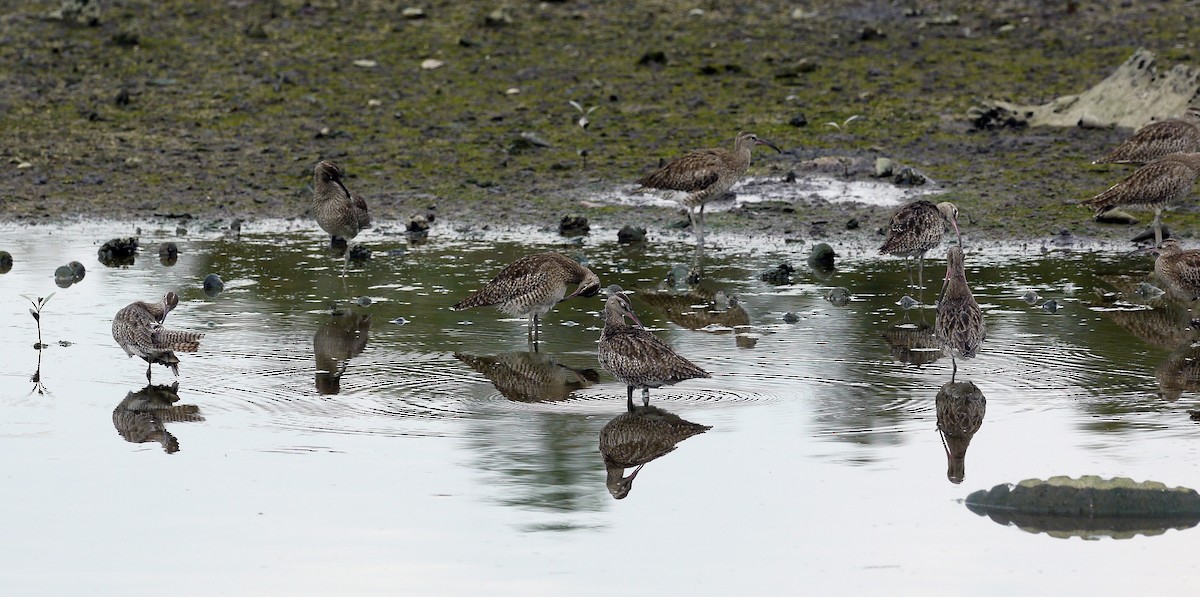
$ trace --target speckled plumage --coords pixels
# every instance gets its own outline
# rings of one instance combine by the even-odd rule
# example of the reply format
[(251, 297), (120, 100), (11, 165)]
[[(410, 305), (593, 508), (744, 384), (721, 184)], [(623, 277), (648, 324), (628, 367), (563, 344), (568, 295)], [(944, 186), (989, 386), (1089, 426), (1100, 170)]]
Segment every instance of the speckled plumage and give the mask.
[(1080, 204), (1094, 210), (1097, 215), (1119, 207), (1130, 206), (1145, 206), (1155, 209), (1154, 227), (1156, 234), (1156, 244), (1162, 242), (1160, 223), (1162, 209), (1167, 205), (1188, 196), (1200, 172), (1200, 153), (1179, 153), (1165, 156), (1149, 162), (1107, 190)]
[(961, 243), (961, 234), (957, 223), (958, 209), (953, 203), (943, 202), (936, 205), (926, 200), (919, 200), (903, 206), (893, 213), (885, 240), (879, 249), (879, 253), (905, 257), (905, 264), (911, 280), (909, 258), (918, 257), (919, 283), (923, 288), (923, 259), (926, 253), (941, 244), (946, 224), (953, 226), (959, 246)]
[(1183, 117), (1149, 124), (1145, 126), (1107, 155), (1094, 161), (1095, 164), (1118, 163), (1143, 164), (1173, 153), (1187, 153), (1200, 151), (1200, 108), (1192, 107), (1187, 109)]
[(986, 333), (982, 312), (973, 296), (965, 276), (964, 252), (956, 246), (949, 249), (947, 259), (947, 269), (942, 296), (937, 305), (935, 328), (935, 334), (945, 352), (951, 355), (953, 368), (956, 374), (956, 357), (965, 358), (975, 358)]
[[(751, 150), (754, 145), (765, 145), (779, 151), (778, 147), (768, 141), (758, 138), (754, 133), (740, 132), (735, 139), (733, 152), (723, 148), (703, 149), (692, 152), (667, 163), (639, 180), (638, 184), (646, 188), (678, 192), (675, 199), (686, 208), (698, 239), (703, 241), (703, 208), (705, 203), (726, 193), (746, 173), (751, 161)], [(692, 207), (700, 207), (698, 218), (693, 218)]]
[(161, 303), (152, 304), (139, 301), (122, 308), (115, 316), (112, 322), (112, 336), (129, 356), (138, 356), (147, 362), (147, 380), (150, 381), (151, 373), (150, 365), (159, 364), (169, 367), (177, 376), (179, 360), (174, 351), (195, 352), (199, 346), (199, 341), (205, 334), (166, 329), (162, 326), (166, 316), (178, 303), (178, 296), (173, 292), (168, 292)]
[[(331, 235), (349, 240), (357, 236), (360, 231), (370, 227), (371, 223), (366, 202), (359, 194), (350, 192), (342, 181), (343, 175), (338, 165), (329, 161), (321, 161), (314, 168), (312, 210), (314, 217), (321, 228)], [(343, 271), (345, 275), (350, 253), (348, 246)]]
[(906, 364), (919, 366), (935, 362), (944, 356), (939, 342), (933, 332), (933, 328), (926, 323), (916, 324), (907, 323), (892, 326), (880, 333), (888, 346), (891, 354), (894, 359)]
[[(635, 406), (630, 398), (627, 407), (627, 412), (613, 419), (602, 428), (599, 438), (599, 449), (602, 454), (606, 471), (606, 486), (614, 498), (622, 499), (629, 494), (634, 479), (645, 464), (675, 450), (677, 444), (688, 438), (708, 431), (712, 427), (687, 421), (674, 414), (653, 406)], [(638, 467), (628, 477), (624, 477), (624, 470), (631, 467)]]
[(643, 403), (648, 404), (649, 389), (673, 384), (687, 379), (712, 377), (709, 373), (678, 354), (667, 344), (642, 327), (626, 325), (623, 318), (628, 316), (638, 323), (628, 299), (620, 292), (611, 292), (604, 310), (605, 323), (598, 347), (598, 358), (602, 367), (627, 386), (627, 397), (632, 403), (632, 394), (635, 388), (643, 389)]
[(986, 399), (980, 390), (971, 382), (949, 382), (940, 388), (935, 400), (938, 431), (942, 438), (947, 460), (947, 478), (955, 484), (961, 483), (965, 476), (965, 456), (971, 440), (982, 425), (986, 412)]
[(112, 418), (114, 427), (125, 440), (131, 443), (157, 442), (162, 445), (165, 452), (172, 453), (179, 451), (179, 443), (175, 436), (166, 430), (165, 424), (175, 422), (195, 422), (204, 420), (196, 405), (178, 405), (178, 382), (170, 386), (162, 385), (149, 385), (135, 392), (129, 392), (113, 411)]
[(484, 356), (457, 353), (453, 355), (474, 370), (485, 376), (506, 399), (521, 402), (546, 402), (564, 400), (577, 390), (588, 387), (599, 381), (599, 373), (593, 368), (576, 369), (561, 364), (543, 353), (526, 351)]
[[(506, 267), (489, 282), (463, 300), (451, 306), (452, 311), (484, 306), (495, 306), (502, 312), (513, 316), (528, 317), (530, 321), (530, 335), (537, 341), (539, 317), (550, 311), (560, 301), (578, 296), (591, 297), (599, 291), (600, 282), (597, 276), (586, 267), (567, 257), (555, 252), (545, 252), (522, 257)], [(577, 285), (576, 290), (567, 296), (567, 289), (572, 285)]]
[(1200, 298), (1200, 249), (1184, 250), (1176, 239), (1167, 239), (1160, 244), (1157, 249), (1158, 255), (1154, 265), (1155, 275), (1167, 284), (1170, 290), (1188, 300), (1195, 300)]

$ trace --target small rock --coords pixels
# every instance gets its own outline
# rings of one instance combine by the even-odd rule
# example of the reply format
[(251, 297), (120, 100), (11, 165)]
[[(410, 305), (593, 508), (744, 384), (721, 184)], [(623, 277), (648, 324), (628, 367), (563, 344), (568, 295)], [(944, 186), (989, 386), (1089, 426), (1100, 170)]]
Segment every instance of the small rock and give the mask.
[(1021, 298), (1029, 305), (1033, 305), (1037, 303), (1040, 298), (1037, 292), (1033, 290), (1029, 290), (1023, 294)]
[(108, 266), (129, 265), (134, 262), (134, 257), (138, 248), (138, 240), (133, 237), (112, 239), (103, 244), (98, 251), (98, 260)]
[(886, 38), (886, 34), (879, 29), (873, 26), (867, 26), (860, 29), (858, 37), (860, 41), (871, 41)]
[(220, 276), (214, 273), (210, 273), (203, 279), (203, 291), (209, 298), (213, 298), (220, 294), (224, 288), (224, 283), (220, 277)]
[(367, 307), (371, 305), (373, 301), (370, 297), (366, 296), (362, 296), (354, 300), (356, 304), (361, 307)]
[(806, 117), (802, 112), (792, 117), (789, 121), (789, 125), (799, 128), (807, 125), (808, 121)]
[(855, 230), (860, 227), (860, 223), (857, 218), (853, 218), (846, 222), (846, 230)]
[(1052, 299), (1042, 304), (1042, 309), (1048, 313), (1053, 314), (1057, 313), (1060, 307), (1058, 302)]
[(786, 312), (783, 316), (783, 321), (787, 323), (792, 324), (797, 323), (800, 319), (796, 313), (792, 312)]
[(647, 229), (626, 224), (618, 232), (618, 239), (619, 243), (625, 244), (644, 241)]
[(885, 177), (892, 176), (894, 172), (894, 163), (890, 158), (880, 157), (875, 160), (874, 169), (874, 177)]
[(397, 317), (397, 318), (390, 321), (390, 323), (398, 325), (404, 325), (408, 323), (409, 322), (406, 318), (402, 317)]
[(172, 258), (178, 256), (178, 248), (175, 242), (162, 242), (157, 250), (160, 257), (167, 257)]
[(519, 154), (538, 149), (551, 147), (553, 145), (531, 132), (523, 132), (516, 138), (511, 141), (507, 149), (508, 153), (513, 154)]
[(834, 261), (836, 254), (828, 243), (818, 243), (812, 247), (808, 260), (809, 266), (818, 269), (832, 269), (834, 266)]
[(795, 271), (794, 267), (787, 263), (782, 263), (774, 268), (760, 273), (760, 280), (776, 285), (791, 284), (790, 275)]
[(836, 306), (844, 306), (850, 302), (851, 298), (851, 294), (849, 290), (843, 287), (835, 287), (827, 290), (824, 294), (824, 299)]
[(129, 91), (126, 89), (121, 89), (115, 97), (114, 100), (114, 104), (119, 107), (124, 107), (129, 105), (131, 101), (131, 97)]
[(513, 20), (506, 10), (502, 8), (491, 11), (484, 19), (484, 24), (486, 27), (499, 28), (512, 24)]
[(904, 167), (893, 177), (893, 182), (898, 185), (907, 186), (919, 186), (925, 184), (927, 178), (920, 173), (909, 167)]
[(445, 65), (445, 61), (430, 58), (431, 59), (426, 59), (421, 62), (420, 68), (424, 70), (434, 70), (442, 67)]
[(356, 244), (349, 248), (349, 259), (352, 261), (363, 261), (371, 259), (371, 250), (360, 244)]
[(564, 236), (579, 236), (588, 234), (590, 230), (587, 218), (582, 216), (569, 216), (563, 216), (560, 222), (558, 228), (559, 233)]
[(353, 60), (353, 65), (362, 68), (375, 68), (378, 64), (375, 60), (363, 59)]
[(407, 7), (402, 10), (401, 15), (403, 18), (413, 20), (426, 18), (426, 14), (424, 10), (418, 7)]
[(406, 255), (406, 249), (402, 247), (400, 248), (396, 248), (390, 249), (385, 252), (385, 256), (390, 257), (400, 257)]
[(13, 265), (13, 259), (11, 254), (6, 251), (0, 251), (0, 274), (6, 273), (12, 269)]
[(911, 309), (919, 305), (919, 301), (908, 295), (905, 295), (896, 303), (901, 309), (906, 311)]
[(637, 66), (656, 65), (666, 65), (667, 59), (663, 51), (647, 51), (641, 56), (637, 62)]
[(1136, 293), (1145, 300), (1151, 300), (1159, 297), (1166, 293), (1164, 290), (1146, 282), (1141, 282), (1136, 289)]
[(66, 288), (70, 286), (74, 283), (72, 269), (68, 266), (64, 265), (57, 268), (54, 273), (55, 284), (61, 288)]
[(84, 265), (77, 261), (72, 261), (67, 264), (67, 267), (71, 269), (73, 282), (77, 283), (83, 280), (86, 274), (86, 269)]
[(430, 224), (427, 218), (423, 216), (415, 216), (406, 226), (406, 233), (411, 241), (422, 241), (428, 238), (430, 228)]

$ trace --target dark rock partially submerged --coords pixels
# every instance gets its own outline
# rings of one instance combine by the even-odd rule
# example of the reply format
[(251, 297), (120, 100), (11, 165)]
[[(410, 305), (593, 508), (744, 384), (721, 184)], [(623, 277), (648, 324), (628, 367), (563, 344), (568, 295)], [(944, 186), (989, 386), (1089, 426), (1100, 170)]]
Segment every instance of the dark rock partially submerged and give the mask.
[(98, 251), (98, 258), (100, 262), (110, 267), (133, 264), (135, 255), (139, 245), (138, 240), (133, 237), (112, 239), (104, 243)]
[(1137, 483), (1127, 478), (1102, 479), (1096, 476), (1084, 476), (1077, 479), (1059, 476), (1045, 480), (1029, 479), (1014, 485), (1004, 484), (970, 494), (966, 500), (967, 507), (973, 512), (1002, 524), (1012, 524), (1031, 532), (1046, 532), (1055, 536), (1079, 536), (1088, 537), (1102, 535), (1117, 537), (1159, 533), (1168, 528), (1185, 529), (1200, 523), (1200, 495), (1193, 489), (1181, 487), (1169, 488), (1161, 483), (1149, 481)]

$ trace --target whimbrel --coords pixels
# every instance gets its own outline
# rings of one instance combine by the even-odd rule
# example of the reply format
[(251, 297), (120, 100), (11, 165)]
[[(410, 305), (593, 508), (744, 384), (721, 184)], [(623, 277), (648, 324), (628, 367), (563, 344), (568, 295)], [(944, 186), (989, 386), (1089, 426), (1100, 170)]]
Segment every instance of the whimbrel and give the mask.
[(1149, 124), (1142, 128), (1110, 153), (1094, 161), (1093, 164), (1114, 163), (1143, 164), (1170, 154), (1194, 152), (1200, 151), (1200, 107), (1189, 107), (1181, 118), (1171, 119)]
[(961, 234), (957, 224), (958, 210), (954, 203), (944, 202), (935, 205), (927, 200), (919, 200), (899, 208), (893, 215), (890, 222), (886, 239), (879, 249), (880, 253), (904, 257), (910, 284), (912, 284), (910, 258), (914, 256), (918, 258), (918, 279), (919, 289), (923, 291), (923, 258), (928, 251), (937, 247), (941, 244), (946, 222), (953, 226), (958, 243), (961, 247)]
[[(677, 444), (690, 437), (708, 431), (712, 427), (687, 421), (674, 414), (653, 406), (635, 406), (630, 398), (627, 405), (627, 411), (607, 423), (600, 432), (599, 445), (606, 471), (606, 487), (615, 499), (624, 499), (631, 491), (633, 481), (645, 464), (675, 450)], [(628, 477), (624, 477), (624, 470), (631, 467), (637, 467)]]
[[(678, 354), (667, 344), (642, 327), (633, 311), (628, 299), (617, 286), (610, 286), (604, 313), (605, 323), (598, 346), (598, 359), (602, 367), (627, 386), (627, 399), (631, 405), (634, 388), (642, 388), (643, 405), (649, 405), (649, 389), (673, 384), (687, 379), (712, 377), (709, 373)], [(625, 316), (631, 318), (637, 326), (627, 325), (624, 321)]]
[[(328, 161), (321, 161), (314, 168), (312, 211), (320, 227), (332, 236), (344, 238), (348, 241), (356, 236), (361, 230), (371, 227), (371, 222), (366, 202), (359, 194), (350, 192), (342, 181), (342, 172), (335, 163)], [(351, 247), (347, 247), (342, 274), (343, 278), (347, 270)]]
[(953, 484), (960, 484), (965, 476), (965, 456), (971, 440), (982, 425), (986, 412), (986, 399), (978, 387), (970, 382), (952, 382), (944, 383), (935, 398), (937, 426), (947, 459), (947, 477)]
[(198, 406), (176, 404), (180, 399), (178, 393), (179, 385), (177, 381), (172, 386), (160, 385), (148, 385), (140, 390), (128, 392), (112, 413), (112, 422), (119, 434), (130, 443), (159, 442), (166, 453), (176, 453), (179, 449), (179, 443), (176, 437), (166, 429), (166, 423), (185, 422), (201, 422), (205, 420)]
[[(781, 152), (776, 145), (749, 132), (740, 132), (735, 139), (733, 152), (720, 148), (699, 150), (689, 153), (666, 164), (637, 181), (642, 187), (677, 192), (678, 201), (687, 209), (689, 221), (699, 243), (703, 244), (704, 224), (704, 206), (708, 201), (719, 197), (726, 192), (747, 172), (751, 159), (751, 148), (756, 145), (764, 145)], [(693, 217), (692, 209), (699, 205), (699, 214)]]
[(1165, 282), (1170, 289), (1183, 298), (1190, 301), (1194, 301), (1200, 298), (1200, 249), (1185, 250), (1176, 239), (1168, 239), (1161, 242), (1155, 251), (1158, 255), (1154, 265), (1154, 271), (1157, 277)]
[(368, 345), (371, 322), (371, 314), (349, 311), (334, 315), (320, 324), (313, 336), (313, 347), (315, 362), (315, 385), (319, 394), (331, 395), (340, 393), (340, 382), (347, 369), (349, 360), (361, 354)]
[[(457, 311), (480, 306), (495, 306), (508, 315), (528, 317), (530, 324), (528, 334), (534, 343), (538, 342), (540, 316), (550, 311), (558, 302), (578, 296), (590, 297), (596, 295), (600, 288), (600, 280), (592, 271), (566, 256), (553, 252), (546, 252), (522, 257), (506, 267), (484, 286), (450, 308)], [(569, 295), (565, 294), (571, 284), (578, 287)]]
[(501, 395), (509, 400), (519, 402), (549, 402), (567, 400), (575, 391), (592, 386), (599, 381), (599, 373), (593, 368), (575, 368), (564, 365), (544, 353), (533, 351), (523, 351), (489, 355), (473, 355), (455, 352), (454, 356), (490, 381)]
[(161, 303), (134, 302), (118, 311), (113, 320), (111, 332), (113, 337), (129, 356), (137, 356), (145, 360), (148, 364), (146, 373), (147, 381), (151, 381), (151, 366), (156, 363), (169, 367), (177, 377), (179, 360), (174, 351), (195, 352), (199, 346), (199, 341), (205, 334), (166, 329), (162, 326), (168, 313), (177, 306), (180, 298), (173, 292), (167, 292)]
[(952, 382), (957, 370), (956, 357), (967, 359), (975, 357), (986, 334), (982, 311), (973, 296), (965, 276), (964, 254), (960, 246), (950, 247), (947, 258), (947, 268), (942, 294), (937, 306), (935, 329), (935, 334), (945, 352), (952, 356)]
[(1080, 204), (1094, 210), (1099, 215), (1121, 206), (1142, 205), (1152, 207), (1155, 212), (1153, 223), (1155, 234), (1155, 245), (1162, 244), (1161, 214), (1165, 205), (1188, 196), (1200, 172), (1200, 153), (1176, 153), (1152, 160), (1109, 189)]

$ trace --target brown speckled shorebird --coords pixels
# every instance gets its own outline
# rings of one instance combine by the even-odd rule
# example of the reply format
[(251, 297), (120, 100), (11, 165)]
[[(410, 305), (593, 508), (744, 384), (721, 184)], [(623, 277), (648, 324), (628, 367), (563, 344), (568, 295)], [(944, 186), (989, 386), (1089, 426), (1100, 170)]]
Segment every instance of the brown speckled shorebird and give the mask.
[[(627, 398), (631, 404), (634, 388), (642, 388), (643, 405), (649, 405), (649, 388), (655, 388), (694, 378), (707, 378), (712, 376), (708, 372), (679, 355), (667, 344), (643, 328), (633, 312), (629, 299), (623, 294), (619, 286), (608, 287), (609, 296), (604, 311), (605, 323), (598, 346), (598, 359), (602, 367), (627, 386)], [(631, 318), (637, 326), (628, 325), (624, 321), (625, 316)]]
[(177, 377), (179, 360), (174, 351), (195, 352), (199, 346), (199, 341), (205, 334), (166, 329), (162, 326), (168, 313), (178, 305), (179, 297), (173, 292), (168, 292), (160, 303), (135, 302), (118, 311), (112, 322), (112, 336), (129, 356), (137, 356), (145, 360), (148, 364), (146, 373), (147, 381), (151, 381), (151, 365), (156, 364), (167, 366)]
[[(668, 163), (639, 180), (638, 184), (645, 188), (672, 191), (682, 194), (677, 199), (687, 210), (690, 223), (699, 243), (703, 243), (704, 227), (704, 206), (708, 201), (719, 197), (726, 192), (747, 172), (751, 159), (751, 151), (754, 145), (764, 145), (781, 152), (776, 145), (749, 132), (740, 132), (735, 139), (733, 152), (722, 148), (696, 150)], [(692, 209), (699, 205), (699, 214), (693, 217)]]
[(957, 370), (956, 357), (965, 359), (975, 357), (985, 336), (986, 331), (981, 309), (974, 298), (965, 276), (964, 253), (959, 246), (949, 248), (947, 259), (947, 270), (941, 297), (938, 302), (936, 314), (935, 334), (945, 352), (952, 356), (952, 382)]
[(1167, 285), (1169, 289), (1186, 300), (1194, 301), (1200, 298), (1200, 249), (1185, 250), (1176, 239), (1168, 239), (1161, 242), (1155, 251), (1158, 255), (1154, 265), (1154, 271), (1157, 277)]
[[(613, 419), (602, 428), (599, 438), (599, 449), (602, 454), (606, 471), (606, 486), (615, 499), (624, 499), (631, 491), (633, 481), (645, 464), (675, 450), (677, 444), (688, 438), (708, 431), (712, 427), (687, 421), (674, 414), (653, 406), (634, 406), (631, 398), (627, 405), (627, 412)], [(625, 468), (637, 467), (628, 477), (624, 476)]]
[(892, 216), (885, 241), (879, 248), (880, 253), (904, 257), (910, 285), (912, 284), (910, 259), (914, 256), (918, 258), (918, 288), (923, 290), (923, 260), (926, 253), (940, 245), (942, 240), (946, 223), (952, 226), (956, 234), (957, 242), (961, 246), (961, 234), (957, 223), (958, 209), (953, 203), (943, 202), (936, 205), (927, 200), (919, 200), (900, 207)]
[(1162, 242), (1161, 213), (1165, 206), (1188, 195), (1200, 173), (1200, 153), (1180, 153), (1165, 156), (1149, 162), (1109, 189), (1080, 204), (1094, 210), (1097, 216), (1120, 206), (1142, 205), (1152, 207), (1155, 212), (1153, 223), (1156, 246)]
[(1181, 118), (1170, 119), (1146, 125), (1110, 153), (1094, 161), (1093, 164), (1116, 163), (1143, 164), (1167, 155), (1177, 153), (1187, 153), (1200, 151), (1200, 107), (1189, 107)]
[(986, 412), (986, 399), (980, 390), (971, 382), (951, 382), (945, 384), (940, 388), (935, 400), (937, 426), (947, 458), (947, 477), (953, 484), (960, 484), (965, 477), (965, 456), (971, 440), (982, 425)]
[(340, 382), (347, 369), (350, 360), (361, 354), (368, 345), (371, 323), (371, 314), (348, 311), (334, 315), (320, 324), (314, 334), (313, 345), (315, 364), (315, 386), (319, 394), (332, 395), (340, 393)]
[[(555, 252), (546, 252), (522, 257), (506, 267), (484, 286), (450, 308), (457, 311), (480, 306), (496, 306), (500, 311), (509, 315), (528, 317), (530, 325), (528, 334), (534, 343), (538, 342), (540, 316), (550, 311), (558, 302), (578, 296), (588, 297), (595, 296), (600, 288), (599, 278), (590, 270), (572, 259)], [(570, 285), (578, 285), (570, 295), (565, 294)]]
[(176, 453), (179, 449), (179, 443), (175, 436), (166, 430), (166, 423), (185, 422), (203, 422), (204, 418), (197, 405), (184, 405), (176, 404), (180, 399), (178, 392), (178, 381), (171, 386), (161, 385), (149, 385), (135, 392), (129, 392), (113, 411), (112, 416), (113, 425), (121, 436), (130, 443), (159, 442), (166, 453)]
[[(359, 194), (350, 192), (342, 181), (342, 172), (335, 163), (328, 161), (321, 161), (314, 168), (312, 210), (317, 222), (322, 229), (333, 236), (351, 240), (361, 231), (372, 226), (366, 202)], [(351, 248), (347, 246), (342, 275), (346, 275)]]

